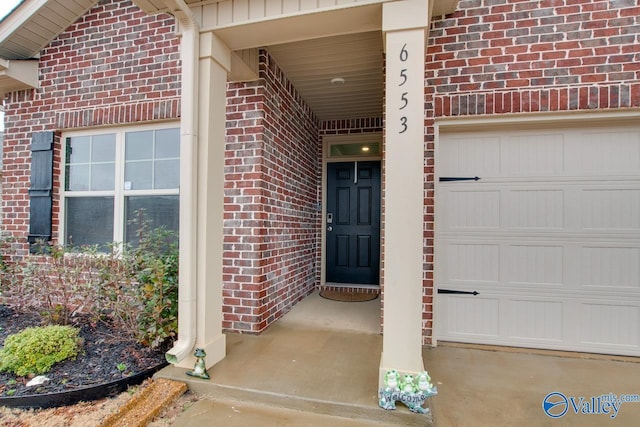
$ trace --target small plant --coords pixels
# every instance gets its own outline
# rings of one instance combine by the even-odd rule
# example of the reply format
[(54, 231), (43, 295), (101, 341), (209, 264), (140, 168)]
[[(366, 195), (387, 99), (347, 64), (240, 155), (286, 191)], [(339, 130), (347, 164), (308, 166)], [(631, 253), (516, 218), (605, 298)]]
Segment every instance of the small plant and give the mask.
[(74, 358), (79, 354), (82, 344), (82, 340), (79, 336), (79, 329), (68, 326), (51, 325), (53, 326), (27, 328), (16, 334), (9, 335), (5, 340), (5, 346), (0, 349), (0, 371), (8, 371), (20, 376), (26, 376), (31, 374), (39, 375), (48, 372), (55, 363)]
[(126, 371), (127, 367), (128, 366), (124, 363), (118, 363), (116, 366), (116, 367), (118, 370), (118, 371), (122, 372)]

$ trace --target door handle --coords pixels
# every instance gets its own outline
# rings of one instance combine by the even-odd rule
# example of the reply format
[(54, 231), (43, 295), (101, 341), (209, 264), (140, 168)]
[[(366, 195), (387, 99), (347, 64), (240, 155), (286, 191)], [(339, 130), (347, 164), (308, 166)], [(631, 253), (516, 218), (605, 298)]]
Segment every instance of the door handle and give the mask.
[(479, 295), (479, 292), (475, 291), (464, 291), (458, 290), (442, 289), (438, 289), (437, 293), (442, 294), (454, 294), (471, 295), (475, 295), (473, 296)]
[(331, 232), (332, 230), (333, 232), (333, 227), (332, 226), (328, 226), (327, 229), (327, 231)]

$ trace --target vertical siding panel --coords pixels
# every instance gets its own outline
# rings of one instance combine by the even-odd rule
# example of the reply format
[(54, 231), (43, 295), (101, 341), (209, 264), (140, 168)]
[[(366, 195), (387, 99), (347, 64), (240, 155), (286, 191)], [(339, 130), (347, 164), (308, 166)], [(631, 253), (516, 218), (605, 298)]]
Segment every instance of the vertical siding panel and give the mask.
[(331, 7), (336, 5), (336, 1), (334, 0), (318, 0), (318, 6), (321, 8), (326, 8)]
[(282, 10), (284, 14), (298, 12), (300, 9), (300, 5), (299, 0), (283, 0), (283, 5)]
[(227, 25), (233, 23), (233, 0), (227, 0), (218, 3), (218, 20), (217, 25)]
[(266, 15), (266, 7), (265, 0), (249, 0), (249, 19), (251, 20), (264, 18)]
[(280, 0), (266, 0), (266, 16), (268, 17), (282, 14), (283, 10), (282, 1)]
[(200, 15), (199, 21), (201, 25), (201, 28), (206, 28), (214, 26), (217, 24), (217, 15), (218, 17), (217, 8), (217, 3), (215, 4), (210, 4), (206, 5), (196, 8), (192, 8), (192, 10), (196, 16)]
[(318, 1), (316, 0), (300, 0), (300, 10), (310, 10), (317, 9), (318, 7)]
[(238, 22), (247, 21), (249, 18), (249, 0), (234, 0), (233, 5), (233, 18), (234, 22)]

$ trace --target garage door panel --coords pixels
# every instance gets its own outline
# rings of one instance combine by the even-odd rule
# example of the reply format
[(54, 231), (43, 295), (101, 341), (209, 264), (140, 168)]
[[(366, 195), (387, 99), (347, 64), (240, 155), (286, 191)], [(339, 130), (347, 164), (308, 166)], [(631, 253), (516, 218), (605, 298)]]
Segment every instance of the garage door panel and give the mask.
[(584, 322), (583, 326), (580, 330), (581, 342), (587, 344), (622, 346), (637, 348), (640, 343), (639, 325), (640, 317), (640, 307), (636, 306), (616, 304), (603, 302), (595, 302), (582, 304), (582, 316), (580, 317)]
[(640, 189), (595, 188), (591, 189), (586, 188), (582, 192), (582, 210), (583, 226), (585, 230), (619, 230), (640, 231)]
[(592, 131), (579, 133), (573, 140), (567, 160), (567, 173), (577, 175), (607, 175), (619, 173), (630, 173), (637, 174), (640, 170), (640, 136), (637, 130), (630, 131), (610, 129), (605, 132)]
[(499, 245), (493, 244), (472, 244), (450, 243), (447, 248), (447, 281), (451, 283), (459, 282), (463, 282), (471, 284), (475, 283), (484, 282), (498, 283), (499, 279), (499, 269), (500, 249)]
[(640, 247), (585, 246), (581, 248), (581, 282), (583, 286), (604, 288), (629, 288), (640, 289)]
[(491, 191), (479, 191), (454, 191), (449, 194), (448, 201), (450, 212), (456, 212), (447, 218), (450, 228), (459, 230), (468, 229), (498, 229), (500, 225), (500, 192), (495, 190)]
[(539, 176), (556, 175), (562, 173), (564, 166), (564, 134), (542, 132), (508, 137), (504, 136), (500, 137), (502, 170), (500, 176)]
[(561, 285), (564, 283), (563, 276), (564, 248), (560, 246), (534, 245), (508, 245), (506, 247), (503, 266), (505, 271), (501, 278), (501, 282), (505, 282), (509, 284), (524, 284), (535, 285), (539, 284), (556, 285)]
[(466, 296), (444, 296), (447, 316), (446, 323), (450, 336), (467, 337), (499, 337), (499, 297), (492, 298), (476, 297), (470, 298)]
[(640, 124), (598, 129), (594, 127), (537, 131), (504, 131), (440, 136), (436, 165), (447, 165), (446, 172), (437, 167), (440, 176), (481, 177), (479, 181), (446, 181), (436, 183), (436, 288), (480, 293), (476, 296), (437, 294), (435, 324), (437, 339), (456, 341), (597, 352), (640, 356)]
[(522, 340), (537, 340), (561, 342), (563, 338), (562, 322), (563, 316), (563, 305), (561, 301), (508, 299), (504, 302), (507, 305), (506, 312), (508, 316), (504, 323), (507, 329), (505, 334), (509, 339)]
[(565, 208), (565, 199), (564, 190), (560, 189), (523, 189), (517, 190), (505, 191), (504, 203), (502, 207), (502, 216), (504, 219), (503, 227), (525, 229), (535, 229), (560, 230), (564, 228)]
[(441, 176), (497, 176), (500, 170), (500, 136), (479, 137), (471, 135), (452, 138), (447, 145), (441, 146), (443, 162), (438, 164)]

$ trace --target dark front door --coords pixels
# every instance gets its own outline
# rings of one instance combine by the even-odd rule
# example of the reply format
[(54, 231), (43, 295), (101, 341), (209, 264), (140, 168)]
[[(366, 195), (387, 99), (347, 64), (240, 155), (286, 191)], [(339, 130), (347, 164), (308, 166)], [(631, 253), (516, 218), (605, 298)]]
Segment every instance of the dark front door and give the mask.
[(327, 282), (379, 285), (380, 242), (380, 161), (365, 161), (360, 162), (329, 163), (327, 171), (327, 215), (326, 220), (327, 234), (327, 278)]

